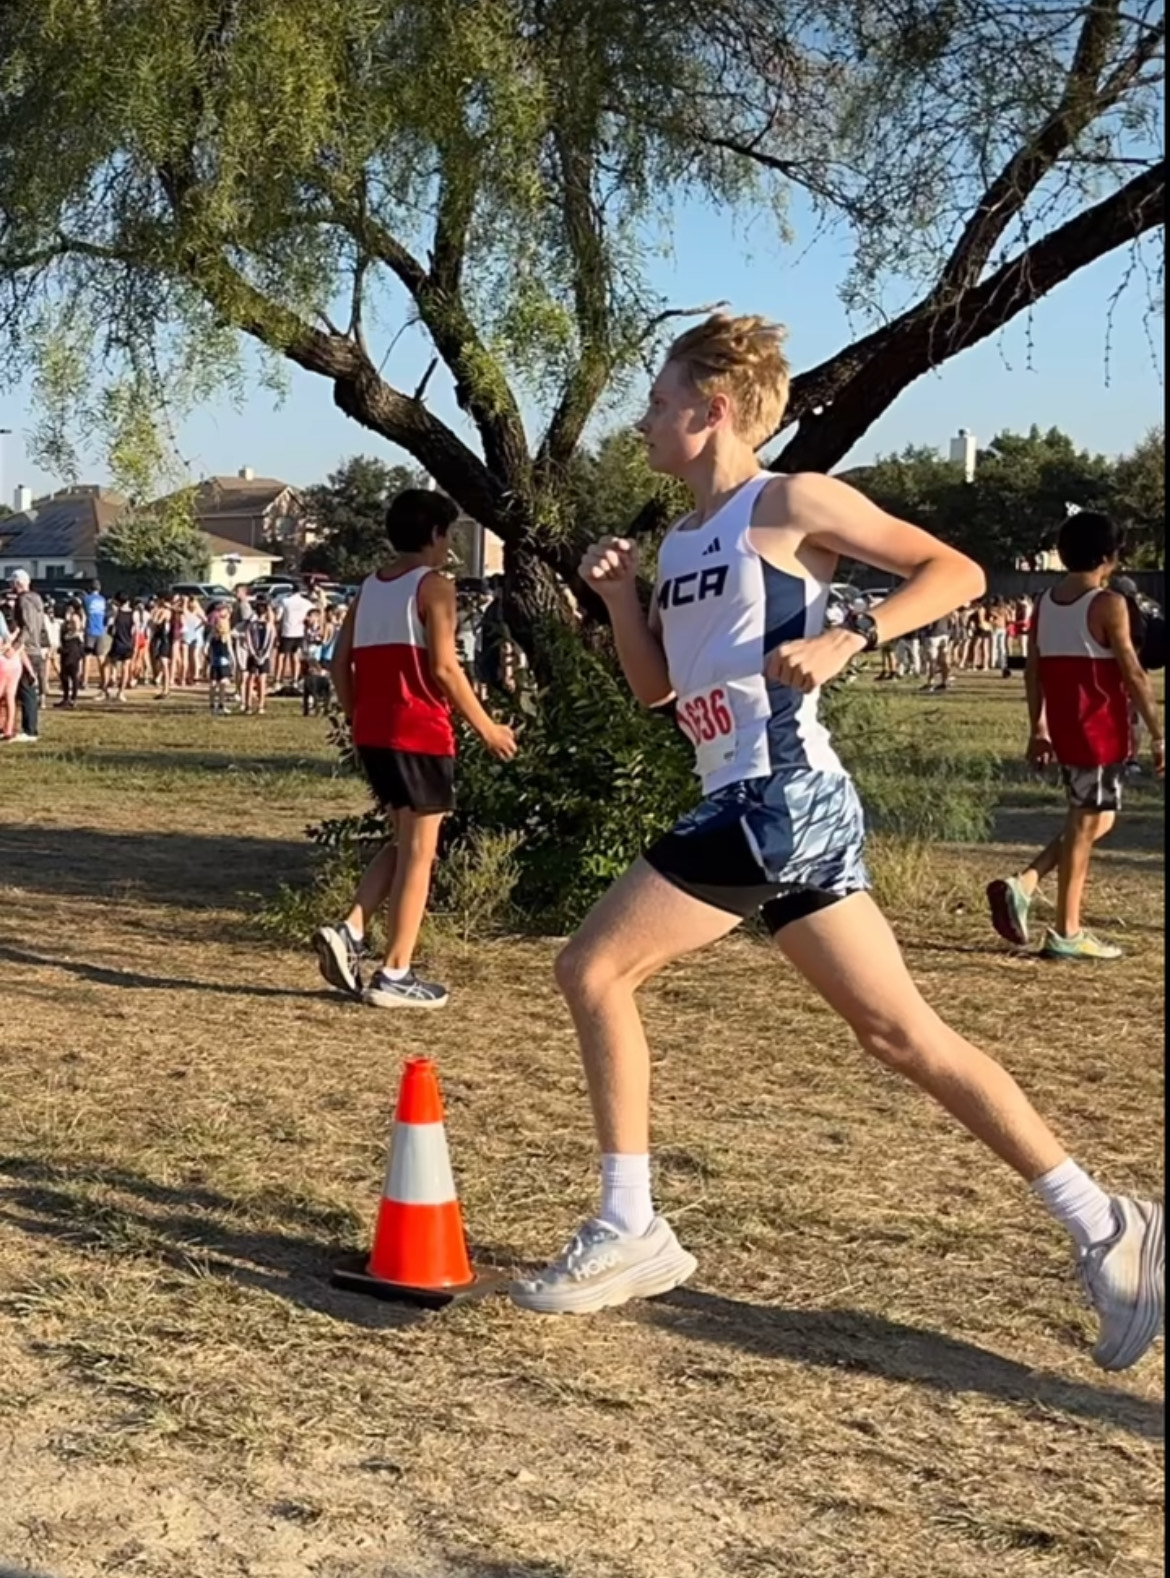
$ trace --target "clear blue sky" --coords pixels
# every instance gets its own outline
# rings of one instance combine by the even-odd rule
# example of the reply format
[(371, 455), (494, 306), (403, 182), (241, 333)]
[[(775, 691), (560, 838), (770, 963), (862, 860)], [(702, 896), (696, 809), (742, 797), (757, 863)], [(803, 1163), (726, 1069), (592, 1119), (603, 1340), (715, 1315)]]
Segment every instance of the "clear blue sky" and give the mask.
[[(1155, 362), (1143, 318), (1148, 289), (1137, 276), (1114, 309), (1111, 353), (1106, 359), (1107, 308), (1129, 265), (1119, 253), (1080, 273), (1037, 307), (1029, 326), (1023, 319), (907, 390), (849, 456), (854, 464), (914, 442), (942, 446), (963, 425), (985, 440), (1001, 429), (1059, 425), (1085, 447), (1109, 453), (1123, 452), (1164, 414), (1161, 357)], [(854, 336), (836, 292), (849, 262), (842, 237), (813, 238), (811, 216), (797, 203), (792, 216), (800, 232), (793, 246), (783, 247), (762, 219), (744, 237), (725, 230), (711, 213), (696, 205), (679, 209), (672, 257), (654, 264), (652, 284), (675, 305), (692, 305), (726, 297), (736, 310), (764, 312), (790, 325), (792, 362), (798, 370), (828, 357)], [(181, 448), (195, 475), (234, 472), (243, 466), (302, 485), (323, 479), (343, 458), (359, 452), (401, 460), (401, 454), (336, 411), (326, 382), (295, 370), (286, 403), (275, 409), (272, 393), (258, 388), (241, 410), (224, 401), (194, 412), (180, 433)], [(0, 398), (0, 425), (16, 430), (3, 443), (2, 497), (10, 504), (15, 485), (25, 483), (39, 493), (66, 481), (36, 470), (25, 450), (25, 437), (32, 421), (26, 389)], [(384, 369), (393, 382), (413, 388), (429, 360), (424, 337), (414, 330), (402, 337)], [(446, 385), (435, 375), (432, 402), (436, 412), (468, 434)], [(100, 457), (93, 455), (85, 480), (104, 481)], [(1160, 345), (1162, 324), (1155, 319), (1149, 333)], [(538, 412), (526, 405), (531, 428), (538, 427)]]

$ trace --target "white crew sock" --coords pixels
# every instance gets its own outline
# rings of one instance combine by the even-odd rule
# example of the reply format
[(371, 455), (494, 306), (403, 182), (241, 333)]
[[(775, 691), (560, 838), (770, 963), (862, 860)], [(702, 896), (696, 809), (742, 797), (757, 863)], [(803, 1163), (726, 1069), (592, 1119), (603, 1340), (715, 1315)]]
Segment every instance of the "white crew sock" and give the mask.
[(393, 968), (382, 966), (378, 973), (385, 978), (392, 982), (400, 982), (406, 980), (411, 973), (410, 968)]
[(1033, 1191), (1056, 1220), (1064, 1225), (1083, 1251), (1110, 1238), (1117, 1232), (1117, 1223), (1110, 1198), (1101, 1187), (1070, 1158), (1030, 1185)]
[(342, 923), (341, 930), (347, 932), (352, 942), (356, 945), (360, 945), (364, 939), (364, 931), (362, 927), (355, 926), (351, 922), (347, 921)]
[(651, 1194), (650, 1159), (648, 1155), (608, 1154), (602, 1156), (602, 1183), (600, 1217), (626, 1235), (642, 1236), (651, 1225), (655, 1214)]

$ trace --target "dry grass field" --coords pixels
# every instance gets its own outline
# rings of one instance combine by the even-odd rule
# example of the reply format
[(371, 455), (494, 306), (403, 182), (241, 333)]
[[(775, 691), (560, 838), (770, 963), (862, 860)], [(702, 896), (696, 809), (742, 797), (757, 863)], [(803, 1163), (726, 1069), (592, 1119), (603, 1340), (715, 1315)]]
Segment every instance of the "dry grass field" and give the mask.
[[(500, 1297), (424, 1315), (331, 1290), (336, 1257), (368, 1247), (402, 1058), (424, 1052), (439, 1059), (461, 1199), (479, 1263), (508, 1269), (546, 1257), (594, 1205), (594, 1164), (574, 1043), (550, 980), (551, 940), (465, 944), (436, 931), (426, 960), (454, 989), (446, 1015), (383, 1016), (325, 992), (307, 950), (274, 945), (254, 924), (258, 904), (308, 871), (305, 823), (361, 804), (360, 787), (334, 776), (322, 729), (285, 702), (267, 720), (213, 719), (195, 705), (144, 700), (49, 715), (42, 746), (0, 753), (0, 1568), (51, 1578), (1107, 1578), (1142, 1578), (1164, 1571), (1161, 1353), (1120, 1379), (1096, 1372), (1065, 1242), (1011, 1178), (915, 1094), (860, 1060), (843, 1031), (760, 942), (738, 938), (670, 972), (644, 994), (655, 1050), (658, 1194), (701, 1266), (691, 1286), (666, 1299), (579, 1322), (525, 1317)], [(982, 886), (1018, 853), (1000, 846), (937, 850), (887, 879), (912, 964), (932, 1000), (1013, 1067), (1084, 1161), (1115, 1185), (1162, 1192), (1163, 800), (1148, 787), (1097, 871), (1092, 916), (1131, 950), (1116, 968), (1051, 967), (1002, 947), (984, 923)], [(970, 680), (946, 705), (956, 740), (1015, 750), (1021, 723), (1019, 689)], [(1008, 784), (999, 837), (1027, 844), (1047, 830), (1057, 802), (1023, 781)]]

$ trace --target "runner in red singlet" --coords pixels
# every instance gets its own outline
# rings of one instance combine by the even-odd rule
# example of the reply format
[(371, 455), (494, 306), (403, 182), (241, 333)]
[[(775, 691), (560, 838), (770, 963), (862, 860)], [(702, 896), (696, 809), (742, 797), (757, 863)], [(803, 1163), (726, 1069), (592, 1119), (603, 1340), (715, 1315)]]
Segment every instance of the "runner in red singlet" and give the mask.
[[(328, 983), (374, 1007), (439, 1008), (449, 1001), (446, 987), (417, 978), (411, 964), (428, 899), (442, 820), (453, 809), (456, 741), (452, 712), (457, 711), (498, 758), (511, 761), (517, 750), (512, 729), (494, 722), (477, 699), (459, 661), (456, 644), (456, 595), (453, 583), (440, 573), (448, 558), (450, 533), (459, 509), (443, 494), (412, 488), (397, 494), (387, 513), (387, 535), (396, 555), (391, 565), (368, 578), (346, 617), (330, 664), (339, 704), (351, 726), (356, 753), (379, 805), (394, 819), (395, 838), (373, 860), (361, 880), (348, 918), (339, 926), (325, 926), (313, 937), (321, 971)], [(384, 963), (364, 989), (360, 971), (366, 925), (385, 902), (388, 945)]]
[(1069, 574), (1037, 603), (1026, 671), (1031, 729), (1028, 757), (1038, 766), (1059, 763), (1070, 804), (1063, 830), (1020, 875), (994, 882), (987, 888), (993, 923), (1000, 936), (1023, 947), (1028, 942), (1031, 906), (1041, 881), (1055, 869), (1058, 873), (1056, 925), (1047, 933), (1043, 951), (1049, 957), (1070, 961), (1117, 960), (1124, 951), (1083, 928), (1082, 907), (1093, 847), (1112, 830), (1121, 807), (1126, 765), (1133, 755), (1132, 718), (1135, 710), (1150, 729), (1156, 774), (1164, 776), (1164, 743), (1157, 702), (1133, 644), (1126, 599), (1107, 585), (1120, 566), (1121, 534), (1109, 518), (1093, 511), (1070, 514), (1060, 533), (1059, 553)]

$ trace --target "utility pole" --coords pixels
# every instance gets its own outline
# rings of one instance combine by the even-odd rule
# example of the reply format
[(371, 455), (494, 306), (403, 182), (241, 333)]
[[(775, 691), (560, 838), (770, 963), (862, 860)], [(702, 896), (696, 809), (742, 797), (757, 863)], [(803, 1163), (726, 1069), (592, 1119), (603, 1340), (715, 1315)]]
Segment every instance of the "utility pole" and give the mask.
[(5, 452), (4, 439), (12, 434), (12, 430), (5, 427), (0, 427), (0, 503), (7, 503), (4, 494), (4, 488), (5, 468), (4, 464)]

